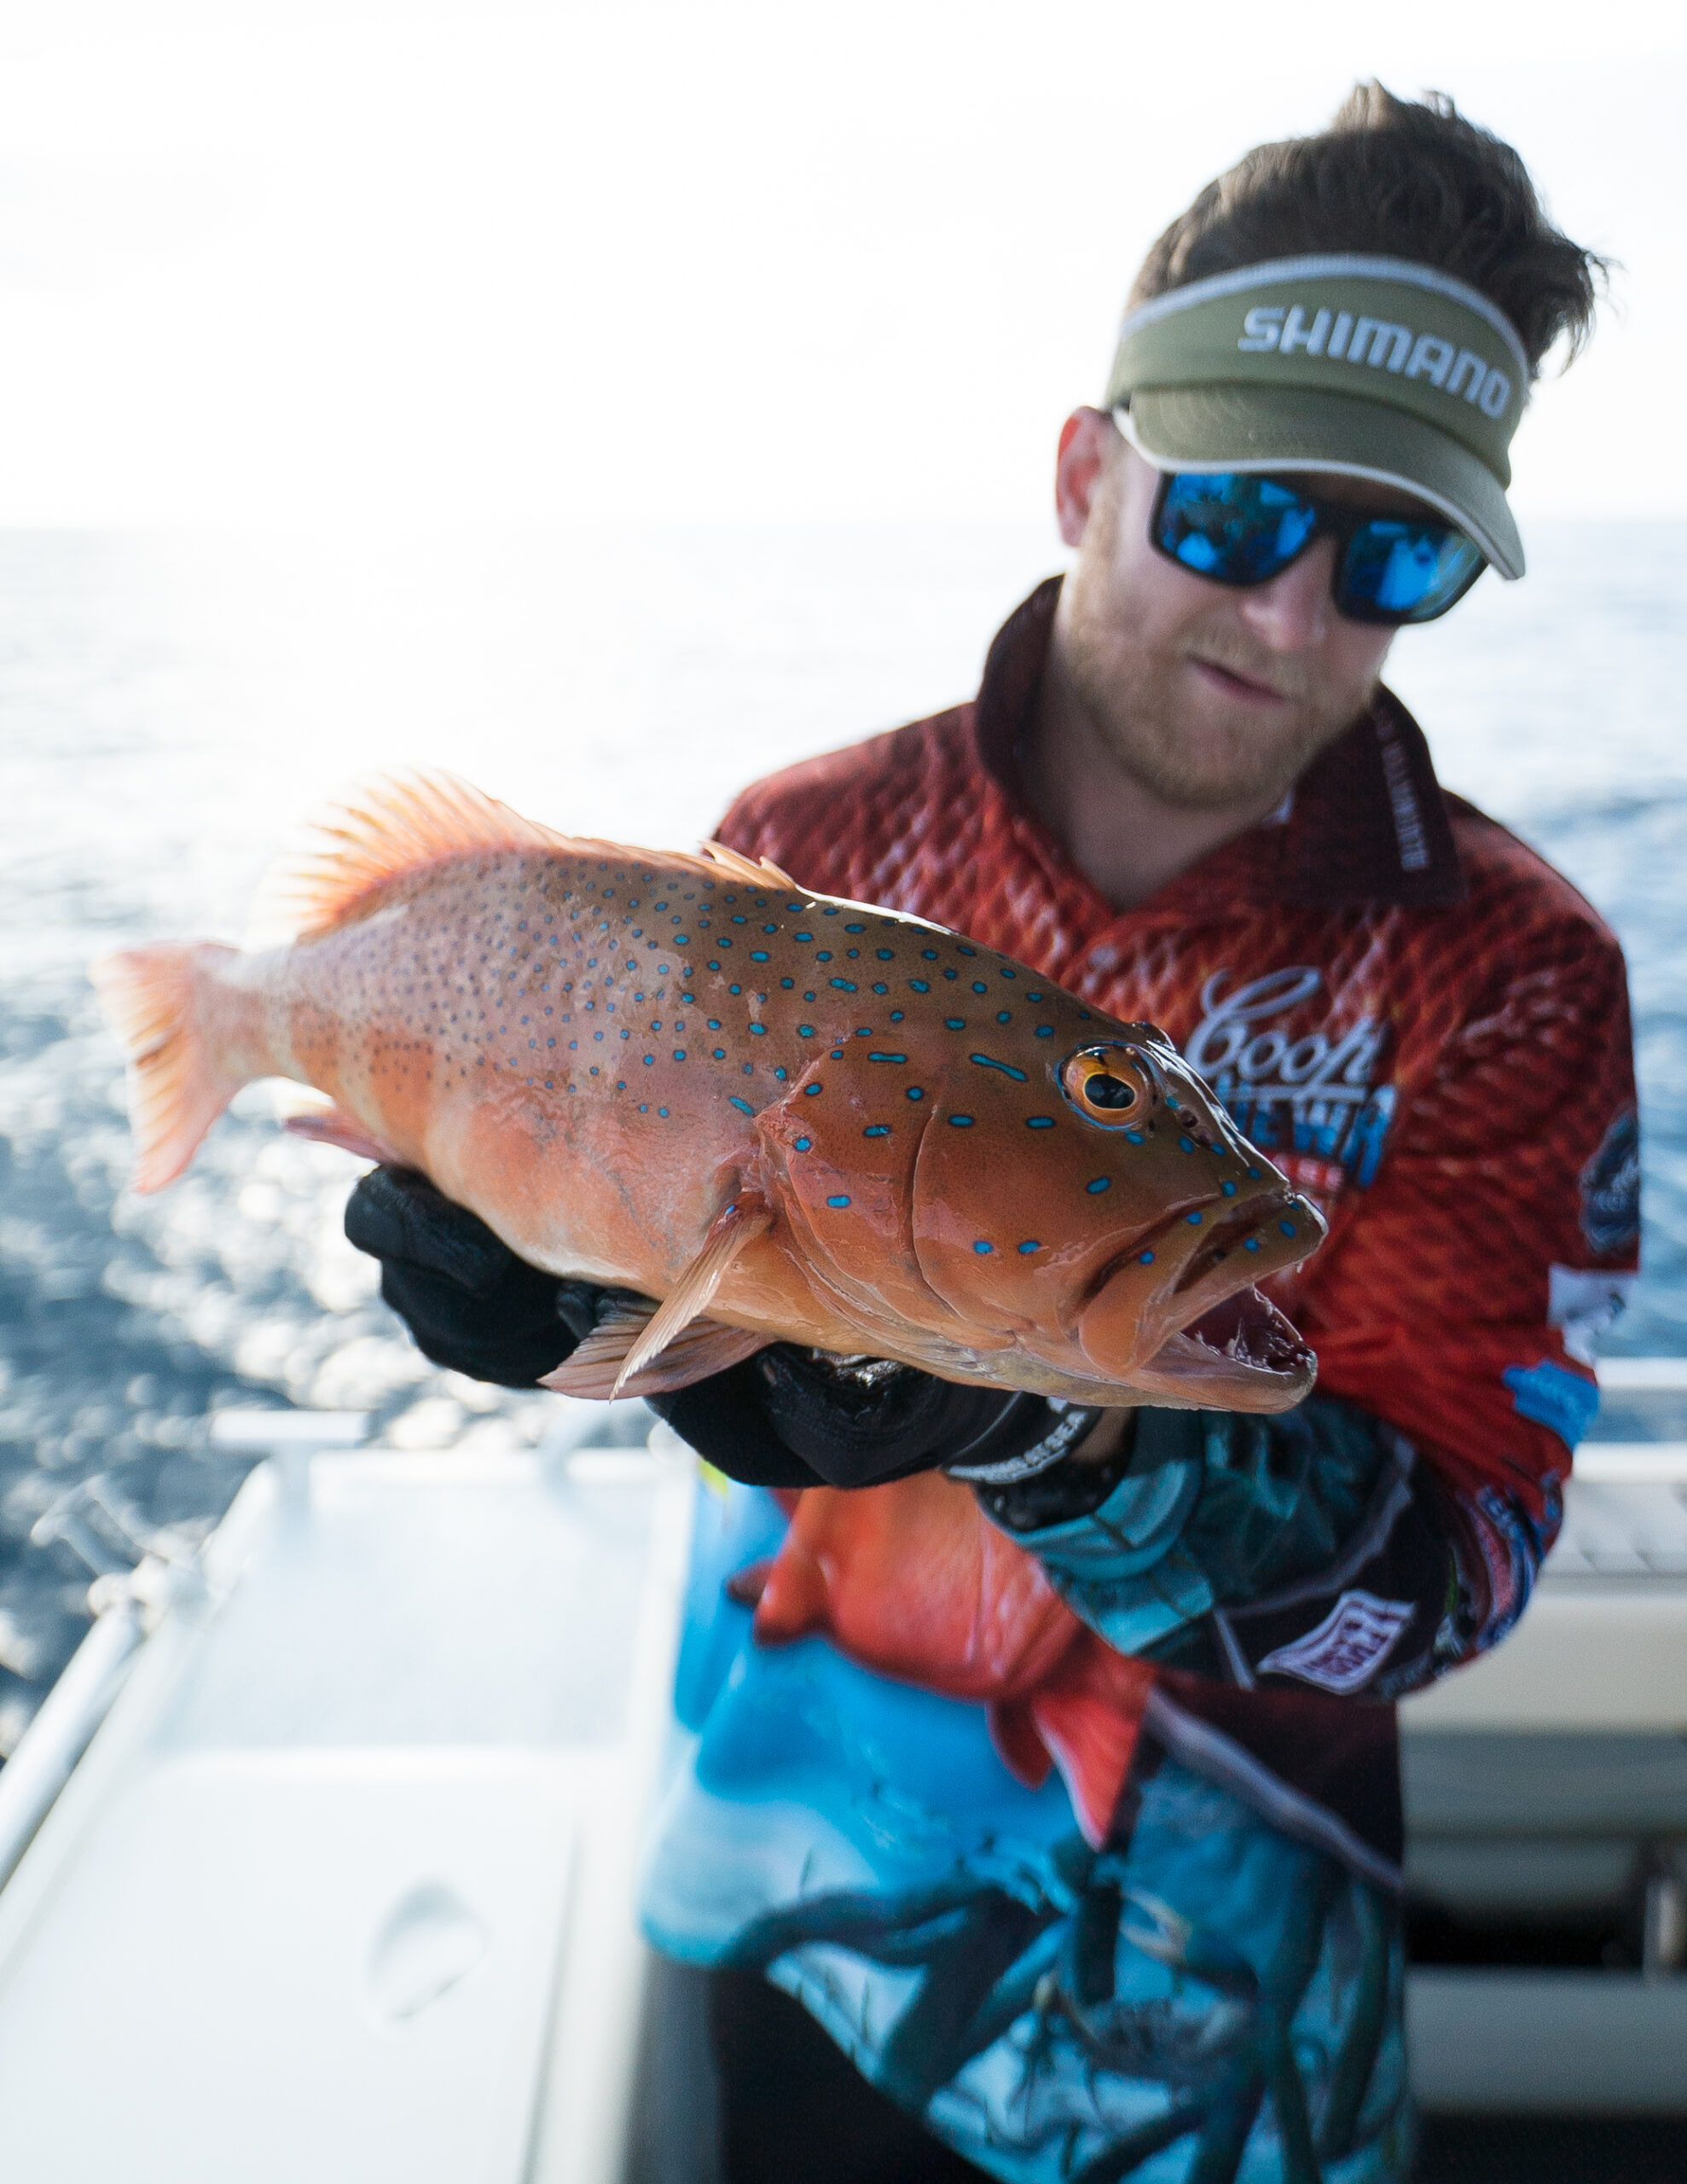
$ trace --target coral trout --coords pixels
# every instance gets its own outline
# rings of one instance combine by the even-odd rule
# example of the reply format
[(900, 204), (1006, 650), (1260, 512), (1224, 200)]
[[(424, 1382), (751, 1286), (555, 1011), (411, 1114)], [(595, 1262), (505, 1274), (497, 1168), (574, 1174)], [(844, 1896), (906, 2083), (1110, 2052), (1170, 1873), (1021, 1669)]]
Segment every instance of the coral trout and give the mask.
[(944, 1376), (1100, 1404), (1167, 1403), (1278, 1411), (1309, 1391), (1316, 1360), (1254, 1283), (1305, 1258), (1325, 1234), (1319, 1214), (1246, 1141), (1160, 1032), (1095, 1013), (1027, 966), (910, 915), (812, 894), (778, 869), (713, 845), (697, 857), (565, 839), (445, 776), (383, 782), (338, 816), (296, 880), (297, 939), (252, 954), (206, 942), (149, 945), (106, 958), (93, 975), (129, 1053), (139, 1190), (169, 1183), (242, 1084), (279, 1076), (328, 1095), (330, 1108), (289, 1125), (426, 1175), (535, 1265), (658, 1301), (610, 1320), (551, 1379), (569, 1393), (641, 1394), (682, 1385), (777, 1340), (901, 1361)]

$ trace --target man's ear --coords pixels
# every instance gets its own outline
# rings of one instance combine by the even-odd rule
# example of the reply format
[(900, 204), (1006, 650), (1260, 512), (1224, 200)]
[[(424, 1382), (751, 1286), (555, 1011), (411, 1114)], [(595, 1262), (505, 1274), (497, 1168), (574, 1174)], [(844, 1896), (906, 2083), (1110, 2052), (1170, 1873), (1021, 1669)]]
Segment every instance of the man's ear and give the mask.
[(1055, 481), (1055, 498), (1060, 537), (1066, 545), (1075, 548), (1081, 543), (1099, 482), (1118, 432), (1109, 415), (1087, 405), (1074, 411), (1064, 422), (1059, 439)]

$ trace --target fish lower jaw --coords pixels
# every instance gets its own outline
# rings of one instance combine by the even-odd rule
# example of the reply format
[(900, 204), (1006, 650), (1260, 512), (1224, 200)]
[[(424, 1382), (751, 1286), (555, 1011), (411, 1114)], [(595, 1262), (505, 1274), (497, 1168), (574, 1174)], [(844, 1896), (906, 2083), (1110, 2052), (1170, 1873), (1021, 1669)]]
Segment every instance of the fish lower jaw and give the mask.
[(1317, 1356), (1284, 1315), (1254, 1287), (1238, 1289), (1169, 1339), (1129, 1377), (1149, 1400), (1264, 1413), (1278, 1412), (1292, 1407), (1310, 1394), (1317, 1376)]

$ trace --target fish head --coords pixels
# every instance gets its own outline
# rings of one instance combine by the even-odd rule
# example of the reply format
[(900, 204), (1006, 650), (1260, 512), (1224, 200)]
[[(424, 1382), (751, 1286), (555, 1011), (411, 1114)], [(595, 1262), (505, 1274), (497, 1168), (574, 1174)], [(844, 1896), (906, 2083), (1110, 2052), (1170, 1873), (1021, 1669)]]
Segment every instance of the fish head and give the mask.
[(1317, 1361), (1288, 1321), (1258, 1291), (1257, 1281), (1303, 1260), (1326, 1234), (1322, 1216), (1237, 1129), (1210, 1091), (1153, 1025), (1110, 1023), (1071, 1004), (1042, 1059), (1019, 1067), (976, 1054), (943, 1072), (922, 1137), (913, 1174), (913, 1237), (923, 1279), (961, 1319), (1010, 1337), (1020, 1350), (1060, 1372), (1130, 1391), (1136, 1400), (1262, 1411), (1285, 1409), (1311, 1391)]

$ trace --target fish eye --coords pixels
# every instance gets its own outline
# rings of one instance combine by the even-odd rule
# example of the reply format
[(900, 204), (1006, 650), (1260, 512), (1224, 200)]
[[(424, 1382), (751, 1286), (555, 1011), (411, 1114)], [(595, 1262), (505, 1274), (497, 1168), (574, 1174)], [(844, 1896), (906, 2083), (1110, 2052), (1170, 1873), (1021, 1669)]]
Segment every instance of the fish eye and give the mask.
[(1157, 1101), (1153, 1077), (1140, 1056), (1125, 1046), (1107, 1046), (1081, 1050), (1070, 1057), (1061, 1068), (1060, 1082), (1066, 1096), (1079, 1111), (1098, 1123), (1117, 1124), (1139, 1120)]
[(1124, 1080), (1109, 1072), (1102, 1072), (1087, 1077), (1082, 1089), (1082, 1095), (1088, 1104), (1107, 1109), (1121, 1109), (1134, 1107), (1138, 1096), (1135, 1089)]

